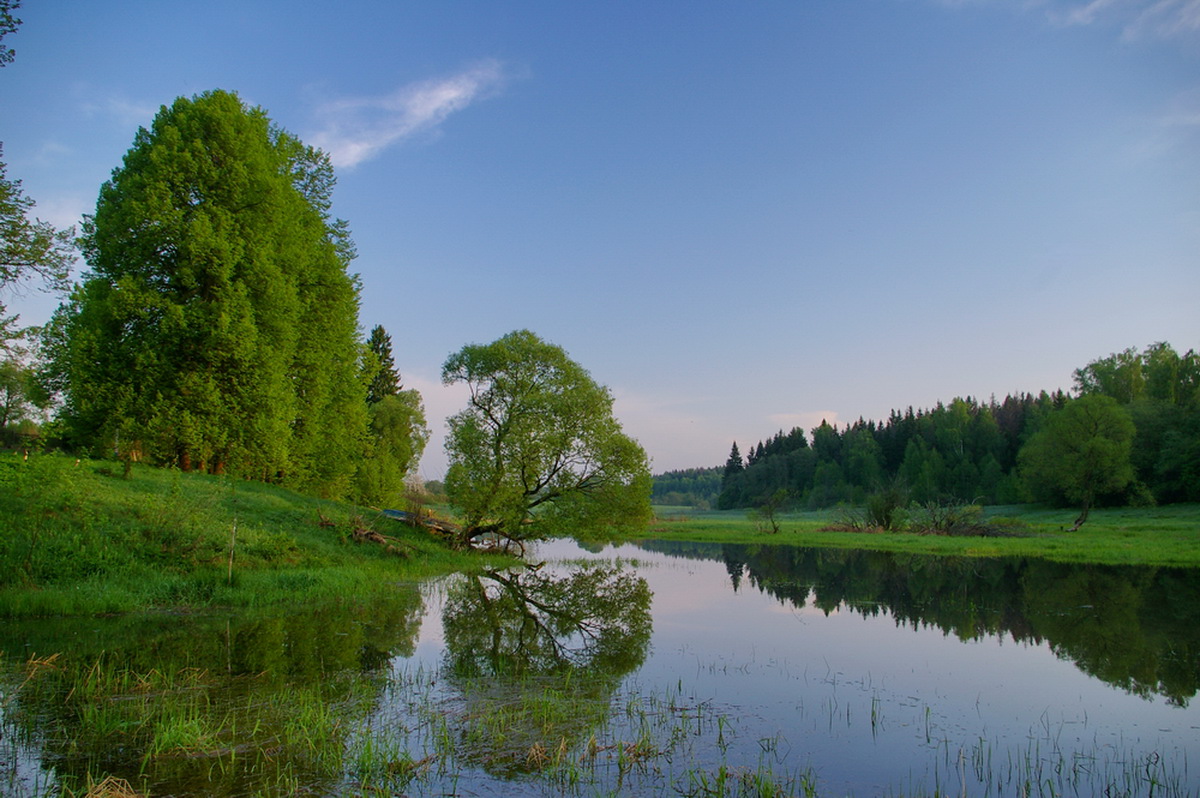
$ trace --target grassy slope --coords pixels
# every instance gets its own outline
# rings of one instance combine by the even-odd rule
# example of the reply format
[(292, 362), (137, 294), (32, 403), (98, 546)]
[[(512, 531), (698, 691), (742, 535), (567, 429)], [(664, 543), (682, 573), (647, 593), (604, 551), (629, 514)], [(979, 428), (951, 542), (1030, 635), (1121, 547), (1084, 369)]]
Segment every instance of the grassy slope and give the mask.
[(994, 521), (1011, 522), (1018, 536), (1001, 538), (955, 537), (889, 533), (858, 533), (826, 530), (836, 517), (834, 511), (781, 514), (781, 532), (777, 535), (758, 530), (744, 511), (697, 511), (690, 508), (658, 507), (650, 535), (667, 539), (725, 542), (782, 543), (819, 547), (851, 548), (964, 556), (1031, 556), (1066, 562), (1200, 566), (1200, 505), (1192, 504), (1143, 509), (1118, 508), (1093, 510), (1087, 523), (1078, 532), (1066, 532), (1078, 512), (1067, 510), (1052, 510), (1031, 506), (989, 507), (987, 516)]
[[(135, 466), (130, 479), (122, 479), (120, 465), (52, 455), (31, 456), (28, 462), (11, 453), (0, 453), (0, 616), (122, 612), (149, 607), (248, 606), (334, 599), (367, 599), (397, 583), (483, 565), (482, 555), (453, 552), (428, 535), (351, 505), (318, 500), (259, 483)], [(378, 543), (354, 543), (350, 538), (355, 525), (370, 527), (398, 541), (389, 550)], [(229, 576), (229, 552), (237, 521), (232, 580)], [(320, 523), (323, 514), (334, 526)]]

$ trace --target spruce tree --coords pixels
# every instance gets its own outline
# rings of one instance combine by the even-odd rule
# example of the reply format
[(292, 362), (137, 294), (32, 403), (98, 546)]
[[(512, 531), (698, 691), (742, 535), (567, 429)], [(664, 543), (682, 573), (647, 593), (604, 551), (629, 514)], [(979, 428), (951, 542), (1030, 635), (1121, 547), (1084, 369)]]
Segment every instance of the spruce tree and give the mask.
[(735, 440), (732, 446), (730, 454), (725, 465), (723, 477), (727, 479), (734, 475), (743, 471), (744, 466), (740, 452)]
[(371, 366), (375, 373), (369, 377), (367, 389), (367, 403), (373, 405), (381, 401), (384, 397), (397, 395), (403, 388), (400, 375), (396, 368), (393, 353), (391, 336), (386, 331), (382, 325), (377, 325), (371, 330), (367, 343), (369, 349), (374, 356)]

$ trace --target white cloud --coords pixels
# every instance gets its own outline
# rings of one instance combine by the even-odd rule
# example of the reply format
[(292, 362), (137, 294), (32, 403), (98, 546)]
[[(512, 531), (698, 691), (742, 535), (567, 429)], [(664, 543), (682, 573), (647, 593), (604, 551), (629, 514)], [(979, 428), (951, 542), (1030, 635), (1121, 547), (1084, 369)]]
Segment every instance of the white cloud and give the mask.
[(1010, 9), (1019, 13), (1030, 12), (1043, 14), (1052, 24), (1066, 27), (1098, 25), (1110, 25), (1120, 29), (1125, 39), (1168, 38), (1200, 33), (1200, 0), (931, 0), (934, 4), (956, 10), (973, 7), (989, 6)]
[(1139, 14), (1135, 20), (1126, 27), (1126, 34), (1135, 37), (1148, 34), (1165, 37), (1170, 37), (1200, 32), (1200, 0), (1159, 0), (1152, 3)]
[(82, 104), (84, 112), (91, 116), (104, 116), (113, 119), (124, 128), (148, 127), (159, 111), (161, 106), (135, 102), (122, 97), (110, 97), (102, 101), (88, 100)]
[(1050, 19), (1057, 24), (1069, 26), (1084, 26), (1096, 24), (1113, 24), (1121, 27), (1124, 37), (1128, 39), (1150, 38), (1167, 38), (1200, 32), (1200, 0), (1090, 0), (1084, 3), (1074, 2), (1065, 3), (1052, 0), (1047, 5), (1047, 13)]
[(385, 96), (346, 98), (325, 103), (316, 112), (322, 123), (322, 129), (310, 137), (310, 142), (329, 154), (335, 166), (352, 167), (376, 156), (387, 147), (421, 133), (433, 130), (452, 114), (466, 108), (474, 102), (494, 95), (507, 79), (500, 62), (489, 60), (447, 77), (406, 85)]

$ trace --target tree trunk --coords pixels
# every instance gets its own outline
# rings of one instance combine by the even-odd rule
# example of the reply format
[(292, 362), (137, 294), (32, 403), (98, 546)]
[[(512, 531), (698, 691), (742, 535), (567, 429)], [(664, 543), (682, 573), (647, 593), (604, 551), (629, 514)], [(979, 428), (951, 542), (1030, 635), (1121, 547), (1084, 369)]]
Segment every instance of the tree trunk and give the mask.
[(1069, 531), (1073, 532), (1078, 530), (1084, 523), (1087, 519), (1090, 511), (1090, 502), (1085, 502), (1079, 516), (1075, 521), (1073, 527)]

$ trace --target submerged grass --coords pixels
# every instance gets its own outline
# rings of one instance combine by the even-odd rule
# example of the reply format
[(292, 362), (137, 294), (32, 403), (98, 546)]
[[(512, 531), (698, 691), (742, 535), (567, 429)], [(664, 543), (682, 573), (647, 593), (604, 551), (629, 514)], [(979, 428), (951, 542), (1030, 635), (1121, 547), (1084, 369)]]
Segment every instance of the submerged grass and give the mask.
[[(439, 668), (368, 673), (342, 669), (307, 682), (281, 681), (268, 673), (237, 677), (199, 668), (136, 669), (102, 656), (90, 663), (70, 663), (61, 657), (31, 658), (22, 666), (3, 669), (0, 746), (37, 738), (43, 762), (57, 763), (46, 784), (5, 794), (59, 796), (248, 795), (279, 796), (299, 794), (419, 795), (508, 793), (565, 796), (672, 794), (697, 798), (774, 798), (842, 794), (822, 787), (819, 770), (792, 762), (791, 744), (782, 732), (764, 738), (743, 711), (690, 693), (684, 682), (646, 692), (633, 683), (613, 690), (589, 686), (575, 671), (511, 680), (455, 680)], [(1047, 723), (1036, 725), (1016, 748), (1000, 739), (958, 740), (923, 708), (926, 752), (906, 786), (894, 785), (900, 795), (1190, 795), (1193, 789), (1187, 766), (1150, 752), (1076, 739)], [(910, 726), (922, 707), (885, 705), (872, 692), (869, 714), (832, 701), (799, 713), (828, 714), (828, 725)], [(11, 754), (0, 749), (0, 777)]]
[(832, 529), (839, 519), (838, 510), (780, 513), (780, 533), (761, 532), (743, 511), (704, 511), (680, 507), (658, 507), (649, 533), (655, 538), (704, 542), (778, 544), (971, 557), (1024, 556), (1063, 562), (1125, 565), (1200, 566), (1200, 504), (1180, 504), (1151, 508), (1104, 508), (1093, 510), (1087, 523), (1077, 532), (1068, 531), (1077, 512), (1022, 505), (984, 508), (986, 522), (1009, 533), (1000, 537), (961, 537), (893, 532), (844, 531)]
[[(247, 607), (326, 600), (387, 590), (397, 579), (412, 580), (452, 571), (482, 567), (483, 556), (453, 551), (427, 533), (406, 527), (372, 510), (300, 495), (267, 484), (135, 465), (127, 480), (113, 464), (54, 455), (33, 455), (27, 460), (12, 453), (0, 453), (0, 604), (0, 617), (121, 613), (138, 609), (225, 606)], [(396, 541), (389, 546), (357, 541), (355, 531), (374, 526)]]

